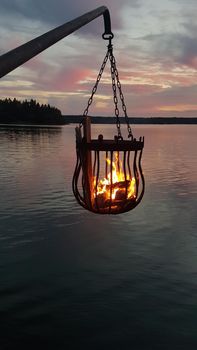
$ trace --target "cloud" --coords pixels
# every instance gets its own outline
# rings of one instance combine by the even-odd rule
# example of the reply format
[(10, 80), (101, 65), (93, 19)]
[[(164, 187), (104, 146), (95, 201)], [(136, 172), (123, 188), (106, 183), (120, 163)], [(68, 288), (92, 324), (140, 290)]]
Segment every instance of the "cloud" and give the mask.
[[(1, 0), (1, 14), (11, 16), (15, 15), (22, 16), (26, 18), (32, 19), (50, 24), (59, 25), (94, 9), (101, 6), (100, 0), (94, 0), (94, 2), (87, 0), (80, 1), (76, 0), (69, 1), (67, 0), (60, 0), (56, 1), (52, 0), (47, 0), (47, 3), (39, 0), (19, 0), (21, 1), (13, 0), (11, 3), (5, 0)], [(124, 0), (120, 2), (119, 0), (113, 0), (113, 2), (109, 0), (105, 0), (105, 4), (109, 9), (111, 13), (113, 20), (113, 25), (118, 28), (121, 24), (121, 10), (126, 4), (130, 4), (132, 6), (137, 6), (139, 1), (137, 0)]]
[(196, 116), (197, 112), (197, 105), (196, 101), (197, 85), (185, 87), (174, 87), (153, 92), (149, 95), (134, 95), (136, 96), (129, 95), (128, 106), (128, 114), (131, 115), (143, 116), (141, 115), (150, 116)]
[(165, 65), (167, 63), (172, 66), (179, 65), (186, 65), (190, 67), (197, 68), (197, 41), (195, 37), (190, 37), (189, 35), (178, 33), (173, 33), (169, 34), (147, 35), (140, 40), (147, 41), (149, 45), (148, 52), (149, 50), (149, 55), (152, 55), (152, 60), (157, 61)]
[[(197, 51), (196, 33), (197, 29), (195, 16), (196, 2), (191, 0), (193, 6), (188, 6), (186, 2), (181, 0), (168, 0), (164, 2), (140, 0), (106, 0), (105, 4), (109, 9), (111, 14), (112, 26), (115, 36), (113, 43), (121, 82), (129, 115), (180, 115), (197, 113), (195, 98), (197, 90), (196, 85)], [(101, 17), (61, 41), (26, 63), (2, 79), (0, 83), (0, 97), (35, 98), (39, 101), (55, 105), (66, 114), (79, 114), (83, 112), (89, 98), (106, 51), (106, 42), (100, 39), (103, 31), (103, 20)], [(41, 2), (37, 0), (12, 0), (12, 2), (1, 0), (0, 26), (1, 54), (53, 28), (77, 17), (102, 5), (98, 0), (69, 1), (63, 0)], [(112, 115), (114, 110), (112, 92), (109, 74), (109, 67), (108, 65), (101, 81), (91, 110), (93, 114)]]

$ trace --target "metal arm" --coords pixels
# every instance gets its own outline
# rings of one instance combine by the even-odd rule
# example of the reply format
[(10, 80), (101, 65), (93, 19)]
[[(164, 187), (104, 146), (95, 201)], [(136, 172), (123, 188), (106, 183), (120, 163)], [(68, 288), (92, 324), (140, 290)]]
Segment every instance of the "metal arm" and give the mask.
[(50, 31), (22, 45), (0, 56), (0, 78), (4, 76), (16, 68), (35, 56), (46, 49), (70, 34), (103, 14), (104, 22), (104, 26), (105, 30), (103, 36), (104, 39), (113, 38), (113, 35), (111, 31), (111, 23), (109, 10), (106, 6), (102, 6), (98, 8), (85, 14)]

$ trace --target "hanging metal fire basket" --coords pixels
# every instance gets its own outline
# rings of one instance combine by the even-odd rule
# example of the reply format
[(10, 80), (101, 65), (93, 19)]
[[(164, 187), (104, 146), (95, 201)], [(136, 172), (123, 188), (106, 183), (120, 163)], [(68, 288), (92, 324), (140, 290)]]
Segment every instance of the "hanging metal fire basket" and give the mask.
[[(111, 40), (113, 36), (107, 38), (109, 41), (108, 50), (103, 62), (86, 109), (85, 109), (82, 122), (76, 129), (76, 146), (77, 160), (72, 182), (73, 192), (75, 197), (80, 205), (86, 209), (98, 214), (118, 214), (130, 211), (139, 204), (144, 194), (145, 184), (141, 163), (142, 154), (144, 146), (144, 137), (140, 137), (138, 140), (134, 138), (130, 127), (123, 95), (112, 47)], [(106, 64), (108, 58), (110, 61), (113, 97), (115, 110), (117, 133), (112, 140), (103, 139), (103, 135), (99, 135), (97, 139), (91, 139), (91, 117), (88, 116), (88, 111), (92, 101)], [(119, 93), (119, 98), (122, 104), (122, 108), (126, 122), (128, 131), (128, 140), (124, 140), (122, 136), (119, 114), (118, 104), (117, 89)]]
[(73, 192), (79, 204), (90, 211), (101, 214), (117, 214), (129, 211), (137, 206), (143, 197), (145, 184), (141, 164), (141, 160), (144, 143), (144, 138), (129, 140), (116, 139), (112, 140), (104, 140), (101, 134), (97, 139), (88, 139), (90, 121), (88, 116), (86, 119), (84, 129), (84, 136), (82, 137), (80, 128), (76, 128), (76, 137), (77, 161), (73, 179)]

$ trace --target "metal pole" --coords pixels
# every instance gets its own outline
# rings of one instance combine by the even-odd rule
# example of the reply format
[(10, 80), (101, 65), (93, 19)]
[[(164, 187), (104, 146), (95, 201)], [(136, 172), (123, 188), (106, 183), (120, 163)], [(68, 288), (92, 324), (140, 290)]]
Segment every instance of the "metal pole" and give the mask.
[(104, 19), (104, 23), (105, 31), (102, 37), (105, 39), (109, 37), (113, 37), (111, 30), (111, 23), (109, 10), (106, 6), (102, 6), (98, 8), (85, 14), (50, 31), (22, 45), (0, 56), (0, 78), (4, 76), (16, 68), (35, 56), (46, 49), (70, 34), (103, 14)]

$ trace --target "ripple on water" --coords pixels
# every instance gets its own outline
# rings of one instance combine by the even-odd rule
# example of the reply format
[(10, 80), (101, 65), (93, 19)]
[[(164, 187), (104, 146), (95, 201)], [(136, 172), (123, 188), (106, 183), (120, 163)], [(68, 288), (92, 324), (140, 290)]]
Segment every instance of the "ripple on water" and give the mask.
[[(197, 245), (196, 240), (196, 134), (189, 129), (165, 127), (142, 127), (137, 129), (141, 135), (145, 134), (145, 151), (143, 157), (143, 166), (146, 182), (145, 195), (140, 205), (132, 211), (118, 216), (101, 216), (89, 213), (79, 206), (72, 194), (71, 184), (74, 165), (74, 127), (63, 128), (57, 134), (50, 131), (44, 133), (28, 132), (6, 134), (1, 132), (0, 191), (1, 195), (0, 208), (0, 270), (1, 274), (0, 293), (0, 310), (3, 314), (1, 328), (6, 340), (10, 339), (10, 330), (15, 338), (10, 347), (15, 347), (20, 337), (20, 346), (34, 337), (53, 337), (55, 330), (59, 329), (58, 338), (61, 344), (65, 338), (65, 333), (68, 329), (74, 336), (81, 332), (81, 339), (89, 336), (93, 327), (95, 332), (92, 337), (107, 339), (109, 343), (115, 333), (124, 347), (126, 337), (136, 339), (136, 335), (143, 334), (147, 344), (152, 345), (150, 341), (157, 334), (166, 341), (166, 348), (174, 346), (173, 340), (182, 345), (183, 340), (189, 344), (196, 338), (196, 273), (197, 269), (196, 252)], [(106, 131), (111, 130), (108, 125)]]

